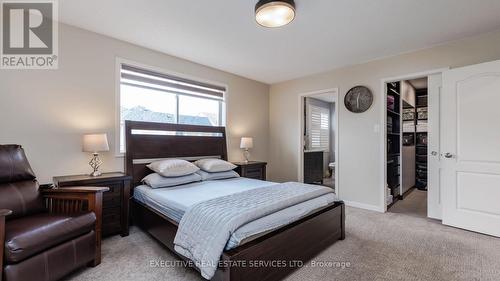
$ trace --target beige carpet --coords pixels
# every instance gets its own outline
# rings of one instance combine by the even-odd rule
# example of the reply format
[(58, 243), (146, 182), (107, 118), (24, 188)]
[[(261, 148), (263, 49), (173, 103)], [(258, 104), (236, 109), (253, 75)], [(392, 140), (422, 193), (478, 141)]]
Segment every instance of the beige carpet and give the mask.
[[(353, 208), (347, 208), (346, 232), (346, 240), (338, 242), (326, 249), (313, 260), (321, 262), (348, 262), (351, 266), (342, 268), (328, 267), (312, 267), (311, 264), (297, 271), (286, 279), (291, 281), (340, 280), (424, 280), (432, 281), (483, 280), (500, 281), (500, 239), (444, 226), (436, 221), (395, 213), (382, 214)], [(101, 265), (95, 268), (84, 269), (70, 277), (69, 280), (111, 280), (115, 281), (136, 280), (167, 280), (171, 281), (192, 280), (202, 280), (194, 270), (179, 267), (171, 268), (156, 268), (150, 266), (150, 261), (158, 260), (171, 261), (175, 260), (174, 256), (137, 228), (132, 228), (130, 236), (123, 238), (116, 236), (103, 241), (103, 260)]]
[(428, 217), (427, 216), (427, 191), (423, 191), (416, 189), (414, 189), (402, 200), (397, 201), (389, 210), (389, 212), (405, 214), (406, 215), (424, 218)]

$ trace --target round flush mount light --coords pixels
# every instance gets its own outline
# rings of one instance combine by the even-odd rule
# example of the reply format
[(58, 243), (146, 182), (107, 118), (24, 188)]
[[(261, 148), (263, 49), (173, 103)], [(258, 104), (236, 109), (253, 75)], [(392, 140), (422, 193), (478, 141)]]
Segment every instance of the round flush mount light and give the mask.
[(294, 20), (295, 16), (295, 4), (294, 0), (260, 0), (255, 7), (255, 17), (258, 24), (262, 26), (272, 28), (276, 27), (280, 27), (288, 24)]

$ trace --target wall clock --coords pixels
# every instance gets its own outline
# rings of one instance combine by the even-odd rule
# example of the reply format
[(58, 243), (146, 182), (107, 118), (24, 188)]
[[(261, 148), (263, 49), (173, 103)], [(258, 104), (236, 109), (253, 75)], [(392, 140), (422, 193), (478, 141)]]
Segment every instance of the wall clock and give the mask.
[(361, 86), (357, 86), (350, 89), (347, 93), (344, 100), (345, 105), (348, 110), (354, 113), (361, 113), (367, 111), (371, 106), (373, 102), (373, 95), (371, 91), (367, 87)]

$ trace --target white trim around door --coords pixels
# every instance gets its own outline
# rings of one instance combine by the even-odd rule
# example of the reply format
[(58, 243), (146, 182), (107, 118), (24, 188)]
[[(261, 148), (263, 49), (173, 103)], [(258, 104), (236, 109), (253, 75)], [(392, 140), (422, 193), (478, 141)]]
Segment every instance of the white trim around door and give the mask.
[(418, 78), (427, 77), (436, 74), (441, 74), (449, 69), (449, 67), (426, 71), (393, 77), (390, 77), (381, 79), (381, 93), (382, 101), (380, 104), (380, 125), (382, 129), (380, 131), (380, 171), (381, 177), (379, 198), (380, 196), (379, 209), (383, 212), (387, 212), (387, 208), (386, 199), (387, 195), (386, 193), (387, 171), (386, 163), (387, 159), (387, 148), (386, 137), (387, 131), (386, 122), (386, 110), (387, 106), (386, 91), (386, 84), (390, 82), (395, 82), (405, 80), (409, 80)]
[(331, 89), (320, 90), (311, 92), (303, 93), (298, 96), (298, 121), (300, 125), (299, 135), (297, 137), (299, 138), (298, 155), (298, 169), (297, 173), (299, 182), (303, 182), (303, 156), (304, 140), (303, 136), (304, 126), (304, 120), (303, 116), (304, 112), (304, 106), (303, 101), (305, 97), (323, 94), (327, 94), (331, 93), (334, 97), (335, 101), (335, 134), (335, 192), (339, 199), (341, 197), (340, 193), (339, 180), (339, 168), (340, 164), (339, 157), (340, 153), (339, 146), (339, 92), (338, 88), (329, 88)]

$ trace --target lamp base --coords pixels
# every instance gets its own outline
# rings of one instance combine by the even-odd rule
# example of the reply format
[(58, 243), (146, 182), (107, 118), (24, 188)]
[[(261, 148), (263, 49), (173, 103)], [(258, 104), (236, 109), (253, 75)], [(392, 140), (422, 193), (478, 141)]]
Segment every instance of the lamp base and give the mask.
[(93, 153), (93, 156), (89, 164), (92, 167), (93, 171), (94, 172), (90, 173), (90, 176), (95, 177), (102, 175), (102, 174), (99, 170), (99, 168), (102, 164), (102, 160), (99, 158), (98, 153)]
[(99, 171), (95, 171), (89, 174), (89, 175), (93, 177), (97, 177), (102, 175), (103, 174)]
[(244, 159), (245, 157), (244, 163), (248, 163), (249, 161), (250, 153), (248, 149), (245, 149), (243, 155), (244, 153)]

